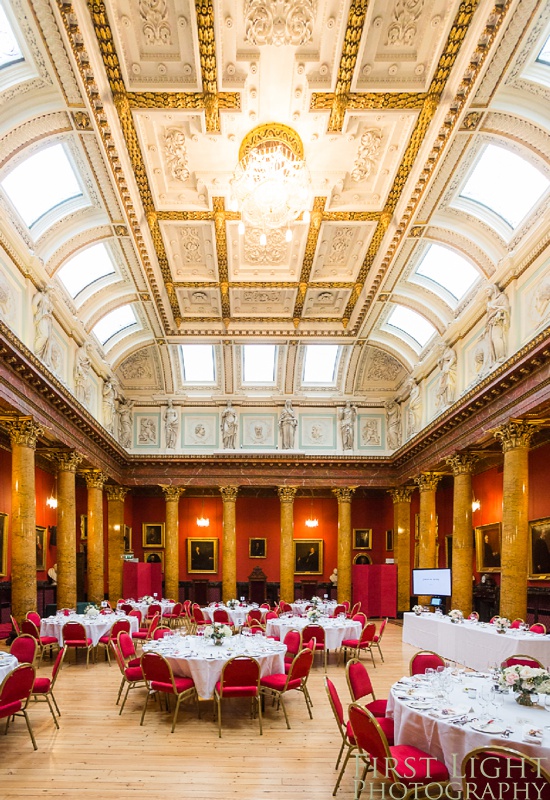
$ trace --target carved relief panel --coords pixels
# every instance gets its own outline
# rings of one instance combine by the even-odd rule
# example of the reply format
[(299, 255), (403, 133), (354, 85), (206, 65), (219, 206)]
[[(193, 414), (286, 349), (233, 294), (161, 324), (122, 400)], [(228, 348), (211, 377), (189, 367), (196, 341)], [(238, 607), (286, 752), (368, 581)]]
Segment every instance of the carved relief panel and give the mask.
[(174, 282), (205, 281), (217, 281), (217, 276), (214, 225), (208, 221), (191, 223), (183, 222), (170, 222), (160, 223), (161, 230)]
[(244, 235), (238, 235), (238, 223), (231, 222), (227, 224), (228, 271), (230, 281), (297, 281), (300, 275), (300, 266), (302, 262), (307, 236), (307, 226), (302, 223), (293, 224), (293, 238), (290, 243), (286, 242), (284, 230), (266, 231), (267, 239), (266, 246), (260, 243), (261, 230), (246, 228)]

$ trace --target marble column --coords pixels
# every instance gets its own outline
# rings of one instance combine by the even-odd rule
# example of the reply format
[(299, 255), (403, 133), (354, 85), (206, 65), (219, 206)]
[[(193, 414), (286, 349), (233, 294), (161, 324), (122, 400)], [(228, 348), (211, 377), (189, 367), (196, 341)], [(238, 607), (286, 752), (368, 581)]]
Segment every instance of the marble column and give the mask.
[(12, 500), (11, 545), (12, 615), (20, 622), (28, 612), (37, 608), (36, 555), (36, 509), (35, 486), (35, 450), (38, 437), (43, 433), (43, 429), (30, 418), (18, 418), (8, 422), (7, 426), (10, 437), (12, 452)]
[(293, 507), (294, 501), (297, 491), (297, 487), (284, 486), (278, 488), (278, 493), (280, 501), (281, 532), (280, 537), (280, 599), (290, 603), (294, 602), (294, 559), (293, 544), (294, 530)]
[(344, 487), (332, 489), (338, 501), (338, 547), (337, 564), (338, 572), (337, 595), (338, 603), (351, 602), (352, 596), (352, 539), (351, 516), (351, 499), (356, 487)]
[(411, 486), (404, 486), (389, 490), (394, 504), (394, 556), (397, 567), (397, 590), (398, 594), (397, 603), (398, 612), (410, 611), (411, 579), (411, 528), (410, 524), (411, 504), (411, 496), (415, 488)]
[(222, 580), (222, 599), (224, 602), (236, 598), (237, 594), (236, 544), (236, 502), (238, 491), (238, 486), (225, 486), (220, 488), (223, 502)]
[(57, 498), (58, 502), (57, 513), (57, 608), (76, 608), (77, 599), (76, 540), (76, 503), (75, 480), (76, 471), (83, 457), (73, 451), (61, 453), (56, 456), (57, 466)]
[(453, 530), (452, 553), (452, 593), (451, 604), (452, 608), (461, 610), (466, 618), (472, 612), (472, 587), (473, 559), (474, 551), (472, 529), (472, 469), (478, 457), (467, 453), (455, 455), (446, 459), (446, 463), (450, 466), (454, 477), (453, 498)]
[(103, 504), (103, 487), (108, 477), (97, 469), (84, 474), (88, 491), (87, 516), (88, 535), (87, 540), (87, 567), (88, 589), (87, 594), (88, 602), (99, 604), (104, 600), (104, 557)]
[(166, 597), (175, 601), (179, 602), (179, 500), (185, 489), (181, 487), (162, 485), (166, 505), (165, 544), (164, 587), (164, 593)]
[[(414, 479), (418, 486), (420, 494), (419, 533), (419, 568), (437, 568), (437, 542), (436, 489), (442, 475), (432, 472), (424, 472)], [(420, 596), (417, 601), (422, 605), (427, 604), (431, 601), (431, 597), (425, 596)]]
[(124, 543), (124, 501), (129, 489), (121, 486), (105, 486), (107, 497), (108, 552), (108, 596), (113, 608), (122, 595), (122, 582)]
[(528, 518), (528, 455), (531, 438), (538, 428), (534, 425), (519, 419), (499, 427), (494, 434), (501, 444), (504, 455), (503, 482), (503, 504), (500, 595), (500, 615), (512, 620), (519, 617), (527, 619), (528, 552), (530, 548)]

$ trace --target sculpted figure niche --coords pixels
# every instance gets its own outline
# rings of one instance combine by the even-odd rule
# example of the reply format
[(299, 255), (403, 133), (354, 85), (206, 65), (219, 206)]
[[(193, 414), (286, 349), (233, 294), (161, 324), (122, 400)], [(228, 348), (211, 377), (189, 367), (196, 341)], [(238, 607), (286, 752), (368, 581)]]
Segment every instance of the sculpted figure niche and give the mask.
[(78, 401), (88, 409), (91, 398), (91, 387), (90, 380), (91, 362), (90, 353), (91, 347), (90, 343), (86, 342), (76, 351), (74, 370), (75, 396)]
[(408, 436), (411, 437), (420, 431), (422, 411), (422, 403), (420, 393), (420, 387), (412, 377), (407, 381), (407, 385), (410, 391), (409, 398), (409, 403), (407, 411), (407, 422)]
[(354, 446), (354, 441), (355, 423), (357, 415), (357, 411), (355, 407), (351, 405), (350, 401), (347, 401), (344, 408), (338, 410), (338, 415), (340, 422), (340, 426), (343, 450), (353, 450)]
[(291, 400), (287, 400), (279, 418), (279, 427), (281, 434), (281, 441), (282, 449), (285, 450), (294, 449), (295, 433), (298, 421), (293, 409)]
[(236, 449), (236, 442), (238, 426), (237, 414), (233, 408), (231, 401), (228, 401), (225, 409), (222, 414), (221, 421), (221, 428), (223, 447), (225, 449)]
[(113, 435), (114, 433), (116, 410), (115, 399), (116, 401), (116, 393), (115, 388), (111, 379), (107, 379), (104, 383), (103, 388), (103, 422), (104, 426), (109, 433)]
[(452, 404), (455, 398), (456, 384), (457, 356), (453, 348), (443, 345), (438, 359), (439, 373), (436, 391), (436, 409), (443, 410)]
[(44, 291), (40, 291), (35, 294), (32, 302), (33, 318), (35, 331), (34, 346), (35, 353), (42, 361), (46, 366), (50, 367), (52, 362), (53, 315), (53, 304), (51, 298), (52, 287), (47, 287)]
[(134, 402), (123, 398), (121, 398), (119, 402), (118, 409), (119, 423), (118, 427), (119, 431), (119, 441), (122, 446), (128, 449), (132, 447), (132, 418)]
[(385, 401), (387, 434), (387, 445), (390, 450), (398, 449), (401, 443), (401, 410), (399, 404), (393, 399)]
[(504, 362), (507, 356), (507, 335), (510, 324), (510, 303), (507, 295), (498, 288), (494, 283), (486, 288), (487, 300), (485, 326), (475, 353), (475, 367), (479, 377), (484, 377), (490, 370)]
[(173, 403), (172, 399), (169, 399), (167, 408), (164, 414), (166, 445), (167, 449), (175, 449), (176, 447), (178, 430), (178, 411), (173, 407)]

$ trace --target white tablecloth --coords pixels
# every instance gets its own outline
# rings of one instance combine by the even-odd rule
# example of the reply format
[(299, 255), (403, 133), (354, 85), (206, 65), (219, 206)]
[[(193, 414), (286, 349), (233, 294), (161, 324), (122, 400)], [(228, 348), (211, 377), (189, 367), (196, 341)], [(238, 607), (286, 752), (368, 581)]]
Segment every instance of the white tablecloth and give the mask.
[(18, 659), (14, 656), (10, 654), (1, 652), (0, 655), (0, 684), (4, 679), (4, 678), (18, 666)]
[(174, 675), (180, 677), (192, 677), (200, 698), (207, 699), (213, 696), (215, 684), (220, 679), (223, 667), (232, 657), (239, 655), (249, 655), (259, 662), (262, 676), (284, 673), (284, 655), (287, 647), (280, 643), (266, 640), (263, 635), (250, 637), (238, 635), (229, 638), (219, 647), (199, 636), (175, 635), (144, 645), (144, 650), (153, 650), (162, 654), (171, 665)]
[(113, 624), (120, 619), (129, 620), (131, 633), (137, 632), (139, 626), (137, 618), (118, 614), (110, 614), (108, 615), (100, 615), (95, 618), (91, 618), (84, 615), (74, 615), (60, 618), (56, 617), (50, 617), (42, 619), (40, 629), (40, 636), (55, 636), (58, 640), (61, 647), (63, 644), (62, 627), (69, 621), (81, 622), (85, 628), (87, 637), (92, 639), (93, 645), (96, 646), (100, 638), (104, 635), (108, 634)]
[[(140, 611), (144, 619), (147, 614), (149, 608), (149, 604), (141, 602), (133, 601), (124, 601), (124, 603), (119, 605), (117, 608), (120, 609), (121, 605), (126, 604), (131, 605), (135, 609)], [(160, 605), (162, 610), (162, 614), (168, 612), (172, 612), (174, 605), (176, 604), (167, 600), (159, 600), (156, 604)]]
[(214, 611), (219, 610), (223, 610), (227, 611), (233, 625), (241, 628), (244, 624), (249, 611), (255, 610), (259, 607), (250, 605), (244, 606), (240, 606), (233, 609), (229, 608), (224, 605), (220, 605), (216, 607), (212, 606), (204, 607), (201, 609), (204, 616), (208, 619), (213, 620)]
[(492, 663), (500, 664), (505, 658), (515, 654), (523, 654), (535, 657), (545, 666), (550, 665), (550, 637), (517, 631), (498, 634), (492, 625), (467, 621), (461, 624), (452, 624), (448, 618), (429, 613), (418, 616), (413, 613), (404, 613), (403, 641), (422, 649), (432, 650), (445, 658), (459, 663), (476, 670), (487, 670)]
[[(466, 686), (478, 689), (483, 685), (491, 685), (489, 679), (469, 677), (467, 673), (459, 680), (453, 680), (451, 689), (444, 701), (446, 708), (464, 708), (468, 719), (478, 717), (477, 721), (463, 725), (453, 724), (452, 720), (435, 719), (430, 709), (421, 710), (412, 708), (407, 704), (414, 701), (414, 697), (408, 696), (406, 686), (393, 686), (388, 702), (388, 715), (393, 715), (395, 723), (395, 744), (412, 744), (444, 762), (452, 775), (458, 776), (462, 760), (467, 753), (476, 748), (497, 744), (515, 749), (535, 758), (541, 758), (541, 764), (546, 770), (550, 765), (550, 730), (545, 727), (550, 721), (550, 714), (545, 708), (539, 707), (528, 708), (517, 704), (513, 694), (504, 695), (504, 704), (499, 708), (489, 705), (488, 710), (482, 712), (477, 699), (469, 697), (465, 690)], [(471, 725), (490, 720), (502, 720), (501, 726), (511, 730), (509, 737), (503, 737), (502, 733), (475, 731)], [(522, 741), (525, 727), (543, 729), (542, 744)], [(415, 693), (416, 697), (429, 690), (426, 683), (422, 682)], [(407, 700), (400, 699), (405, 695)]]
[(333, 619), (325, 617), (320, 619), (318, 623), (314, 623), (304, 618), (296, 617), (285, 618), (285, 617), (269, 620), (266, 626), (266, 635), (278, 636), (282, 642), (289, 630), (295, 629), (302, 630), (309, 624), (319, 624), (325, 631), (325, 641), (327, 650), (334, 650), (340, 647), (344, 639), (358, 639), (362, 630), (361, 624), (348, 619)]
[[(305, 601), (301, 600), (291, 604), (292, 612), (300, 616), (305, 615), (307, 609), (312, 607), (311, 601)], [(320, 602), (316, 607), (324, 614), (330, 617), (337, 605), (336, 601), (327, 601), (325, 602)]]

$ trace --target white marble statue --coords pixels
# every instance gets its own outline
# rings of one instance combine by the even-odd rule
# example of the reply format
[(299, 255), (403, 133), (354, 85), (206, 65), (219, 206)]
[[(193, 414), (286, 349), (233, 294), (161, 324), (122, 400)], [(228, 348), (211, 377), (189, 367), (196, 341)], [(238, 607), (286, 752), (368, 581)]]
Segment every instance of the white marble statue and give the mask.
[(508, 348), (507, 343), (507, 336), (510, 324), (510, 303), (507, 295), (494, 284), (490, 284), (486, 290), (487, 299), (485, 327), (475, 352), (475, 366), (480, 378), (485, 376), (490, 370), (506, 361)]
[(75, 398), (88, 409), (91, 397), (90, 372), (91, 371), (90, 344), (87, 342), (77, 349), (75, 360), (74, 373), (75, 393)]
[(282, 449), (285, 450), (294, 449), (295, 432), (298, 422), (292, 406), (291, 400), (286, 400), (284, 408), (281, 412), (278, 423), (281, 434), (281, 441)]
[(115, 402), (116, 398), (116, 393), (115, 388), (111, 379), (107, 379), (104, 383), (102, 392), (103, 398), (103, 423), (105, 428), (110, 434), (114, 435), (116, 408)]
[(32, 303), (33, 317), (35, 333), (34, 344), (34, 352), (42, 361), (46, 366), (50, 367), (52, 360), (53, 324), (53, 304), (50, 296), (52, 291), (52, 287), (46, 287), (45, 291), (39, 291), (34, 295)]
[(387, 434), (387, 445), (390, 450), (394, 450), (399, 448), (401, 441), (401, 410), (399, 404), (393, 399), (385, 401)]
[(223, 447), (225, 449), (236, 449), (238, 422), (237, 415), (232, 405), (231, 401), (228, 401), (226, 407), (221, 416), (221, 428)]
[(407, 413), (407, 422), (408, 436), (411, 437), (415, 435), (419, 431), (421, 426), (422, 404), (420, 393), (420, 388), (416, 381), (410, 377), (407, 384), (410, 391)]
[(132, 410), (134, 405), (134, 401), (126, 400), (121, 397), (118, 407), (118, 414), (119, 422), (118, 426), (119, 434), (119, 441), (122, 446), (128, 449), (132, 447)]
[(344, 407), (338, 410), (338, 417), (340, 421), (340, 427), (343, 450), (353, 450), (354, 444), (355, 423), (357, 416), (357, 411), (355, 406), (352, 406), (350, 401), (347, 401)]
[(164, 414), (166, 445), (167, 449), (175, 449), (176, 447), (179, 423), (179, 418), (178, 411), (174, 408), (172, 399), (169, 399), (167, 408)]
[(436, 391), (435, 405), (437, 409), (442, 410), (451, 405), (455, 401), (456, 382), (457, 360), (456, 352), (453, 348), (443, 345), (438, 360), (439, 373)]

